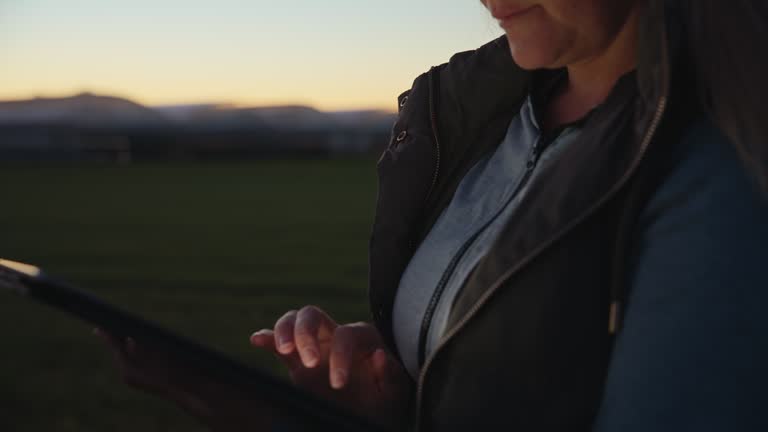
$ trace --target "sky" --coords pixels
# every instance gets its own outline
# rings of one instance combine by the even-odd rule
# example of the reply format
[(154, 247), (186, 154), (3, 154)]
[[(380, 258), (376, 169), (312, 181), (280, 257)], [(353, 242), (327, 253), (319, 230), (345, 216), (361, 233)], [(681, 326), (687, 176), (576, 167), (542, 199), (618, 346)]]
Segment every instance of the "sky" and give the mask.
[(373, 109), (395, 110), (395, 96), (410, 87), (414, 78), (434, 65), (446, 62), (453, 53), (478, 47), (503, 33), (478, 0), (9, 0), (0, 0), (0, 100), (66, 96), (86, 91), (124, 97), (149, 106), (203, 103), (230, 103), (241, 106), (303, 104), (326, 110)]

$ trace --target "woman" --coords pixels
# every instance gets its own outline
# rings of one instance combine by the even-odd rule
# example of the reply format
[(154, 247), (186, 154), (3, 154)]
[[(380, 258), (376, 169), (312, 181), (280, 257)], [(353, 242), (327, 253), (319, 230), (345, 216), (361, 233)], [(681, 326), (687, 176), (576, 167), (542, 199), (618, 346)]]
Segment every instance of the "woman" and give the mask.
[[(416, 79), (413, 88), (399, 97), (400, 112), (391, 143), (379, 161), (379, 196), (370, 249), (370, 292), (373, 323), (337, 324), (324, 312), (311, 306), (286, 313), (274, 326), (251, 336), (252, 345), (272, 350), (285, 362), (295, 383), (390, 427), (442, 431), (484, 427), (547, 431), (718, 430), (768, 430), (768, 420), (761, 413), (768, 376), (767, 320), (763, 308), (768, 302), (768, 274), (761, 268), (768, 248), (768, 203), (758, 185), (768, 185), (768, 122), (761, 105), (768, 68), (757, 59), (752, 47), (765, 48), (768, 8), (764, 2), (741, 0), (484, 0), (484, 4), (505, 30), (505, 36), (472, 52), (461, 53)], [(111, 341), (126, 376), (139, 387), (161, 392), (216, 427), (240, 428), (228, 403), (218, 407), (201, 387), (178, 390), (179, 384), (158, 383), (151, 364), (138, 355), (126, 356), (120, 341)]]

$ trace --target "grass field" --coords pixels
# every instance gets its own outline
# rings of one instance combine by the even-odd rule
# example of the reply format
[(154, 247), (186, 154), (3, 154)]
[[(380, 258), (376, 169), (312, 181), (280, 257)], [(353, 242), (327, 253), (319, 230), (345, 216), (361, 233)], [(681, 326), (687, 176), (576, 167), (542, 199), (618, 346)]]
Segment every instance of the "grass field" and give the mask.
[[(343, 161), (270, 161), (236, 164), (172, 165), (61, 165), (39, 166), (0, 165), (0, 256), (38, 264), (61, 277), (249, 363), (267, 367), (279, 374), (271, 355), (254, 351), (247, 342), (251, 331), (269, 325), (286, 310), (310, 303), (320, 305), (342, 321), (366, 319), (367, 242), (375, 197), (375, 177), (373, 160)], [(149, 398), (120, 384), (107, 353), (85, 324), (0, 291), (0, 431), (195, 431), (199, 427), (168, 403)]]

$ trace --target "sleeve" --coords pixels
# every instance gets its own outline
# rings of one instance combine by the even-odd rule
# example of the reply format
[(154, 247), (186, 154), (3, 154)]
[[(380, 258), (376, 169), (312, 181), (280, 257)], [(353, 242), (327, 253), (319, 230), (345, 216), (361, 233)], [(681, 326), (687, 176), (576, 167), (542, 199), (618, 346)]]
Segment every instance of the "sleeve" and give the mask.
[(719, 131), (709, 124), (696, 124), (682, 142), (687, 155), (675, 168), (644, 209), (636, 234), (631, 269), (630, 294), (622, 330), (617, 337), (608, 372), (603, 398), (594, 428), (596, 432), (673, 431), (768, 431), (768, 200), (741, 166), (735, 151)]

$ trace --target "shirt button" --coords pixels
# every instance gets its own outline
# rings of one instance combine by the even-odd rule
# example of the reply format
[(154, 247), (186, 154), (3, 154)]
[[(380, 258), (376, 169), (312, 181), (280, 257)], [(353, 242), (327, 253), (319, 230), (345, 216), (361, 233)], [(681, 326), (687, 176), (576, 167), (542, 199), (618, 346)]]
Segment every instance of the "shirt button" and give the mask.
[(527, 169), (529, 170), (533, 169), (535, 164), (533, 160), (529, 160), (526, 165)]
[(401, 131), (396, 138), (396, 141), (399, 143), (403, 141), (407, 136), (407, 132), (405, 131)]

